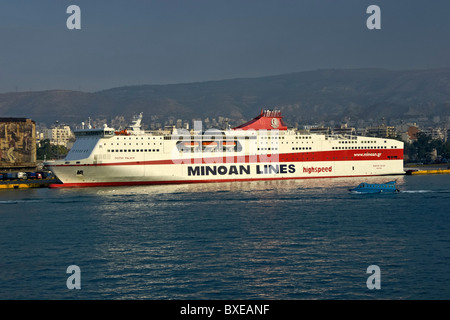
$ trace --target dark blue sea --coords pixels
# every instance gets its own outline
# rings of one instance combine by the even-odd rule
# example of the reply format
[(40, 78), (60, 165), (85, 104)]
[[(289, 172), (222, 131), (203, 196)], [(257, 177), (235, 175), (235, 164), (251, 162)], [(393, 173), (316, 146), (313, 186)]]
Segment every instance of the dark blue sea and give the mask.
[[(254, 182), (73, 189), (0, 190), (0, 299), (69, 299), (236, 300), (276, 299), (281, 300), (306, 299), (450, 299), (450, 175), (427, 175), (423, 176), (405, 176)], [(368, 195), (351, 193), (347, 190), (364, 181), (382, 183), (396, 178), (400, 193)], [(73, 265), (79, 266), (77, 282), (81, 289), (69, 289), (67, 268)], [(368, 288), (368, 266), (379, 266), (378, 288)]]

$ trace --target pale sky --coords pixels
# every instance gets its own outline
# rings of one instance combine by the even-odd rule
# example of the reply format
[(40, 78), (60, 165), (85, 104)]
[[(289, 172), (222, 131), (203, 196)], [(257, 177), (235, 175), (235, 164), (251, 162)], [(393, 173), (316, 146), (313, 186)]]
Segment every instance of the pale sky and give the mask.
[[(0, 6), (0, 93), (20, 91), (34, 91), (59, 89), (80, 90), (89, 92), (127, 85), (183, 83), (249, 77), (256, 77), (319, 69), (378, 68), (402, 70), (450, 67), (450, 1), (446, 0), (244, 0), (42, 0), (2, 0)], [(369, 30), (365, 24), (370, 15), (365, 11), (372, 4), (380, 6), (381, 16), (381, 30)], [(69, 30), (65, 24), (70, 15), (66, 11), (70, 5), (78, 5), (81, 10), (81, 30)]]

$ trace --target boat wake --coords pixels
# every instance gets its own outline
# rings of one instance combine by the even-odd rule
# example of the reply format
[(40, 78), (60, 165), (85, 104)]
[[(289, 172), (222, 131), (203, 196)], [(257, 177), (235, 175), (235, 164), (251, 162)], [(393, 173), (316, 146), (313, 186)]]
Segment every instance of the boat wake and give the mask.
[(399, 193), (402, 191), (390, 192), (361, 192), (352, 190), (351, 189), (350, 194), (367, 195), (379, 195), (381, 194), (386, 195), (390, 194), (388, 195)]
[(28, 199), (23, 199), (21, 200), (0, 200), (0, 205), (5, 204), (18, 204), (25, 203), (38, 202), (42, 202), (42, 200), (38, 199), (34, 199), (26, 200)]

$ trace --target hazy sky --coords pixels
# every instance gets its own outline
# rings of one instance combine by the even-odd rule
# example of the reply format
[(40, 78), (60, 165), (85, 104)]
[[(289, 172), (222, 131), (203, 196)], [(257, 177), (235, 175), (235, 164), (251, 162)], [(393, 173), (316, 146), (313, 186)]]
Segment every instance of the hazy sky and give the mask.
[[(61, 89), (95, 91), (124, 85), (147, 84), (163, 84), (273, 75), (292, 72), (331, 68), (355, 68), (376, 67), (392, 69), (417, 69), (450, 67), (450, 1), (444, 0), (212, 0), (41, 0), (1, 0), (0, 5), (0, 92)], [(366, 25), (368, 5), (377, 4), (381, 10), (381, 30), (369, 30)], [(81, 10), (81, 30), (69, 30), (65, 24), (70, 15), (66, 11), (69, 5), (78, 5)]]

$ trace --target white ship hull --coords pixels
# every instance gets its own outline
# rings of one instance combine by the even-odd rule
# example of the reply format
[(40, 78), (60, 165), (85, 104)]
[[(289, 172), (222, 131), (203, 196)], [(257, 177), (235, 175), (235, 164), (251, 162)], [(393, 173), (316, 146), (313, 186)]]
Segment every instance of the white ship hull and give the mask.
[[(402, 160), (396, 160), (387, 165), (382, 161), (362, 161), (357, 164), (351, 161), (331, 162), (323, 162), (319, 164), (315, 162), (289, 163), (228, 164), (212, 165), (182, 165), (178, 164), (172, 165), (103, 165), (81, 166), (68, 166), (52, 167), (52, 170), (63, 183), (65, 187), (124, 185), (181, 183), (218, 182), (264, 180), (297, 179), (344, 177), (361, 176), (388, 175), (404, 174)], [(79, 170), (84, 171), (81, 175)]]

